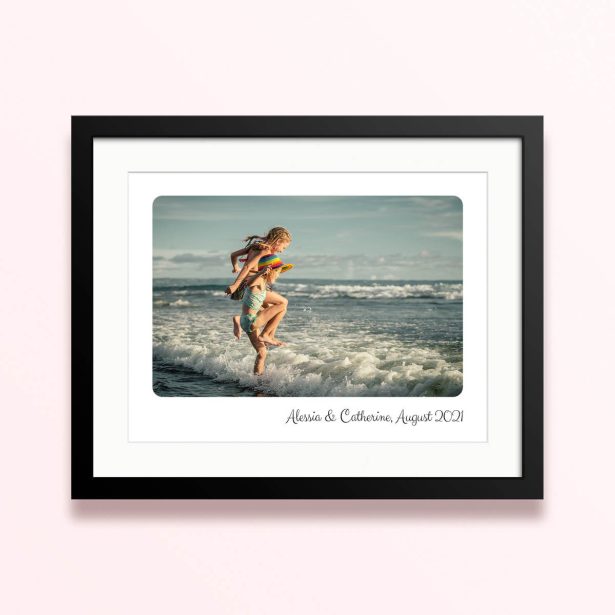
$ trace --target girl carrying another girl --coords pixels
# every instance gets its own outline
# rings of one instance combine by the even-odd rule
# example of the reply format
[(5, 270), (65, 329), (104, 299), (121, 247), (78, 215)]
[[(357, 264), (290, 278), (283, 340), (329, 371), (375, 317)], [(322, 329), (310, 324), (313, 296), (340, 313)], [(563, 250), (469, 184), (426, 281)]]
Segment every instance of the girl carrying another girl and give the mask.
[[(232, 272), (239, 274), (233, 284), (227, 287), (225, 292), (235, 299), (241, 299), (245, 285), (245, 281), (248, 276), (259, 272), (259, 262), (263, 257), (270, 256), (283, 252), (290, 244), (292, 240), (290, 232), (285, 227), (274, 227), (264, 236), (253, 235), (246, 237), (247, 246), (231, 254)], [(266, 294), (262, 306), (266, 308), (275, 305), (281, 305), (287, 308), (288, 300), (278, 293), (266, 287)], [(265, 342), (277, 345), (282, 345), (274, 336), (277, 325), (266, 328), (264, 332)], [(238, 340), (241, 335), (240, 316), (233, 316), (233, 331), (235, 336)], [(245, 263), (240, 271), (237, 263), (238, 260)], [(246, 258), (240, 259), (238, 258), (246, 254)]]

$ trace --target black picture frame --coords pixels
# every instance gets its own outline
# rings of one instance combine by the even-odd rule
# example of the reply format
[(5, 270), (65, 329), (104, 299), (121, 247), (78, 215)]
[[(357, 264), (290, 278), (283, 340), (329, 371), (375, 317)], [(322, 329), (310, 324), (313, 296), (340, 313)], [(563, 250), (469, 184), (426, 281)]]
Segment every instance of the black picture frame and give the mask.
[[(543, 116), (105, 116), (73, 116), (71, 175), (72, 197), (72, 227), (71, 246), (72, 370), (71, 493), (73, 499), (441, 499), (543, 499)], [(93, 139), (98, 138), (166, 138), (257, 138), (261, 137), (376, 138), (520, 138), (522, 143), (522, 466), (521, 477), (423, 478), (336, 477), (332, 478), (232, 478), (94, 477), (93, 456), (94, 423), (93, 418)]]

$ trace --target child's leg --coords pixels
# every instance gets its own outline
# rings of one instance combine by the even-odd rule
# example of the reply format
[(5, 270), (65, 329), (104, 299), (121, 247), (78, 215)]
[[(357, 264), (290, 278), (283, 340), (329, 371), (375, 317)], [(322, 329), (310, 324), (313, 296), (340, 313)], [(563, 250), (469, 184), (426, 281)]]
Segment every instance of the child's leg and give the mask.
[[(282, 305), (286, 310), (288, 305), (288, 300), (280, 294), (273, 291), (267, 291), (265, 301), (270, 303), (273, 305)], [(268, 340), (273, 340), (278, 326), (282, 318), (277, 319), (273, 319), (268, 322), (262, 332), (262, 336), (266, 336)]]
[(284, 343), (274, 338), (274, 335), (280, 322), (286, 314), (285, 308), (282, 308), (269, 322), (263, 330), (260, 335), (259, 339), (264, 342), (279, 346), (283, 345)]
[(265, 297), (264, 304), (268, 304), (272, 305), (277, 304), (281, 304), (288, 305), (288, 300), (284, 297), (278, 293), (268, 289)]
[(240, 324), (240, 315), (237, 315), (232, 317), (233, 327), (233, 333), (237, 340), (239, 340), (241, 336), (242, 330)]
[(267, 354), (267, 349), (265, 343), (258, 339), (258, 333), (256, 329), (248, 335), (251, 342), (257, 353), (257, 355), (254, 366), (254, 375), (260, 375), (264, 372), (265, 366), (265, 361)]
[(279, 340), (275, 340), (271, 334), (267, 330), (267, 329), (275, 331), (279, 323), (286, 313), (286, 307), (282, 304), (276, 304), (259, 312), (258, 316), (254, 323), (254, 328), (258, 329), (264, 325), (266, 326), (258, 338), (260, 341), (270, 343), (274, 345), (284, 345)]
[(275, 336), (278, 326), (286, 312), (286, 308), (280, 318), (272, 318), (266, 325), (263, 329), (261, 333), (261, 337), (263, 336), (267, 338), (267, 341), (275, 340)]

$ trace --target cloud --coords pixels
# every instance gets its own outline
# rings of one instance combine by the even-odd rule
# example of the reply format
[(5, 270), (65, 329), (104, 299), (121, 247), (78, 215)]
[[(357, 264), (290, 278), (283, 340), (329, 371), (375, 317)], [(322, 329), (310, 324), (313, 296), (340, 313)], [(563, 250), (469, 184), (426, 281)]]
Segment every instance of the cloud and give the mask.
[(363, 254), (335, 255), (321, 254), (294, 254), (290, 261), (296, 265), (295, 273), (299, 276), (305, 273), (309, 276), (327, 273), (323, 277), (356, 277), (360, 279), (377, 279), (402, 279), (420, 277), (439, 277), (441, 271), (446, 271), (446, 278), (461, 278), (461, 260), (457, 258), (452, 258), (427, 250), (422, 250), (414, 255), (397, 253), (380, 255), (376, 257)]
[(153, 265), (153, 269), (155, 274), (159, 276), (166, 273), (171, 273), (177, 270), (178, 266), (175, 264), (161, 257), (154, 260)]
[(192, 253), (181, 253), (173, 256), (167, 259), (170, 262), (179, 265), (191, 264), (196, 266), (200, 269), (207, 267), (216, 266), (222, 264), (225, 260), (224, 255), (220, 254), (199, 255)]
[(459, 241), (463, 241), (463, 233), (460, 229), (459, 231), (453, 230), (448, 231), (437, 231), (423, 234), (423, 236), (453, 239)]
[(155, 199), (153, 206), (154, 221), (196, 222), (219, 223), (241, 219), (263, 218), (263, 212), (268, 212), (268, 215), (278, 217), (282, 214), (290, 221), (301, 220), (332, 220), (377, 219), (395, 216), (405, 211), (421, 214), (442, 216), (457, 215), (461, 212), (461, 200), (455, 196), (408, 196), (404, 195), (382, 196), (299, 196), (295, 195), (275, 196), (264, 195), (244, 196), (225, 195), (213, 196), (161, 196)]

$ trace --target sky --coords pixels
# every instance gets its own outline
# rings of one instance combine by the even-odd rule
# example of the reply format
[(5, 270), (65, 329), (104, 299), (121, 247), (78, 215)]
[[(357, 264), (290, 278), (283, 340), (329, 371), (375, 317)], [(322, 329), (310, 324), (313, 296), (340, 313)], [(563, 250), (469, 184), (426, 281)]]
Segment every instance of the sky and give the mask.
[(374, 280), (462, 280), (462, 203), (456, 196), (220, 196), (186, 197), (160, 196), (153, 203), (153, 278), (233, 278), (230, 253), (243, 247), (246, 235), (265, 234), (271, 227), (282, 226), (291, 232), (293, 242), (280, 256), (283, 261), (295, 264), (295, 268), (286, 275), (297, 279)]

